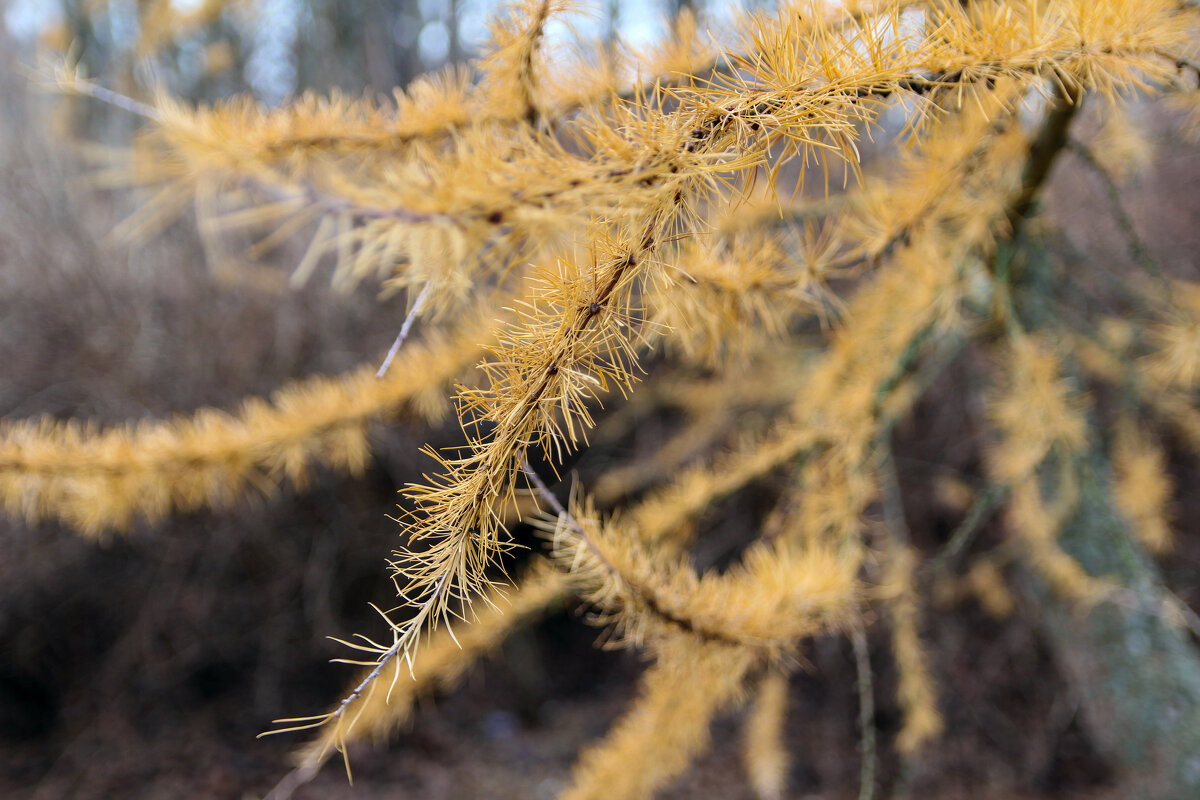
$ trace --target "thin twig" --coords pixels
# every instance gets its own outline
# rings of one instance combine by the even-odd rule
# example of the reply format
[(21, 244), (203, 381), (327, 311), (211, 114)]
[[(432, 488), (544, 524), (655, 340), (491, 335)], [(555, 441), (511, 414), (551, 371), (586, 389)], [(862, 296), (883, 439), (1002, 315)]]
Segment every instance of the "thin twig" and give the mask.
[(877, 756), (873, 686), (873, 682), (866, 636), (860, 624), (856, 624), (852, 630), (850, 638), (854, 650), (857, 672), (857, 689), (860, 707), (859, 722), (861, 739), (860, 746), (862, 757), (859, 800), (873, 800), (877, 767)]
[(998, 484), (990, 487), (980, 496), (975, 501), (965, 517), (952, 534), (949, 540), (942, 550), (927, 563), (926, 570), (931, 573), (953, 570), (962, 556), (970, 546), (975, 536), (981, 528), (1007, 496), (1011, 487), (1006, 484)]
[(582, 528), (552, 492), (539, 475), (529, 464), (527, 460), (523, 458), (521, 464), (521, 469), (527, 477), (537, 497), (551, 507), (555, 514), (564, 519), (573, 530), (582, 534)]
[[(318, 727), (338, 721), (348, 709), (374, 682), (393, 659), (402, 654), (411, 657), (411, 649), (431, 612), (443, 596), (448, 586), (449, 571), (434, 583), (426, 597), (421, 601), (417, 613), (401, 627), (385, 618), (395, 634), (393, 644), (381, 651), (370, 673), (328, 713), (311, 717), (275, 720), (276, 723), (296, 722), (300, 724), (261, 733), (259, 737), (295, 730)], [(411, 659), (409, 665), (411, 675)]]
[(64, 75), (56, 80), (58, 86), (65, 91), (92, 98), (150, 120), (161, 122), (162, 116), (158, 109), (127, 96), (73, 75), (68, 76)]
[(1186, 69), (1191, 71), (1196, 75), (1198, 84), (1200, 87), (1200, 64), (1184, 56), (1160, 50), (1156, 51), (1156, 55), (1173, 63), (1176, 69), (1181, 72)]
[(891, 432), (889, 428), (881, 444), (882, 457), (879, 468), (881, 489), (881, 504), (889, 534), (897, 544), (908, 545), (911, 539), (904, 509), (903, 494), (895, 467), (893, 450), (888, 439)]
[(1137, 231), (1134, 223), (1121, 197), (1120, 188), (1115, 179), (1085, 143), (1073, 137), (1068, 142), (1069, 149), (1088, 167), (1099, 177), (1103, 184), (1118, 223), (1127, 240), (1127, 244), (1130, 255), (1137, 265), (1162, 284), (1167, 293), (1167, 298), (1172, 296), (1171, 286), (1157, 261), (1150, 255), (1148, 247)]
[(312, 781), (329, 758), (326, 752), (315, 764), (307, 763), (296, 767), (290, 771), (269, 791), (263, 800), (288, 800), (292, 797), (296, 790)]
[(425, 304), (432, 285), (432, 280), (427, 281), (415, 300), (403, 323), (398, 335), (393, 343), (376, 375), (376, 379), (382, 379), (386, 373), (391, 363), (402, 345), (407, 338), (414, 322)]

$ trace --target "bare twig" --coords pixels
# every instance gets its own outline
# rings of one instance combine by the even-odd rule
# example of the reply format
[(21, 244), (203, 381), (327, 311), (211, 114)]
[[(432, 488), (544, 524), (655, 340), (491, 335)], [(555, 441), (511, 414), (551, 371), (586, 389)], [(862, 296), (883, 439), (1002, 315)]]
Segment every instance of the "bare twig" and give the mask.
[(927, 563), (926, 570), (931, 573), (953, 570), (974, 539), (975, 536), (1007, 496), (1011, 487), (1006, 484), (998, 484), (990, 487), (976, 499), (966, 516), (952, 534), (948, 542), (938, 554)]
[(62, 91), (88, 97), (147, 119), (157, 122), (162, 122), (162, 115), (156, 108), (72, 74), (68, 66), (58, 70), (59, 74), (55, 79), (56, 84)]
[(1181, 55), (1159, 50), (1156, 54), (1160, 57), (1173, 63), (1176, 69), (1181, 72), (1186, 69), (1194, 73), (1197, 78), (1198, 88), (1200, 88), (1200, 63)]
[(1137, 231), (1135, 224), (1122, 199), (1120, 189), (1115, 179), (1086, 144), (1072, 136), (1067, 146), (1081, 161), (1099, 177), (1103, 184), (1119, 226), (1126, 237), (1130, 256), (1137, 265), (1162, 284), (1168, 298), (1172, 296), (1171, 287), (1158, 262), (1150, 255), (1148, 247)]
[(567, 521), (573, 530), (582, 534), (582, 528), (553, 493), (535, 470), (529, 464), (527, 460), (522, 459), (522, 470), (528, 479), (537, 499), (547, 504), (555, 514)]
[(411, 309), (408, 313), (396, 338), (388, 352), (381, 366), (376, 374), (376, 378), (382, 379), (386, 373), (391, 363), (402, 345), (407, 338), (414, 322), (425, 304), (433, 281), (427, 281), (416, 298)]
[(877, 767), (877, 756), (873, 683), (867, 639), (861, 624), (856, 624), (851, 632), (850, 639), (854, 650), (857, 673), (857, 689), (860, 704), (859, 723), (861, 740), (860, 745), (862, 757), (859, 800), (872, 800), (874, 795)]
[(1067, 142), (1070, 126), (1082, 103), (1082, 90), (1060, 81), (1051, 104), (1031, 145), (1022, 178), (1021, 188), (1010, 204), (1007, 214), (1012, 240), (1017, 240), (1024, 225), (1032, 213), (1039, 195), (1059, 154)]

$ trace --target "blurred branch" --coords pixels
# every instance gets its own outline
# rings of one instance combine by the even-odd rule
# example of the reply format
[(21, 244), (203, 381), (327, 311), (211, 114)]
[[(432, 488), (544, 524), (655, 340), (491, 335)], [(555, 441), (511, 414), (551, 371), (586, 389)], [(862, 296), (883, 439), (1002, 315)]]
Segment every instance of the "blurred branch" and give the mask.
[(1167, 297), (1171, 297), (1171, 286), (1157, 261), (1150, 255), (1148, 247), (1137, 231), (1133, 221), (1122, 199), (1120, 188), (1112, 175), (1099, 160), (1087, 145), (1072, 136), (1068, 143), (1068, 147), (1102, 182), (1116, 219), (1127, 241), (1130, 256), (1138, 266), (1162, 284)]
[(870, 800), (874, 797), (877, 767), (874, 691), (867, 639), (860, 623), (849, 633), (855, 657), (857, 676), (856, 684), (860, 708), (859, 718), (861, 762), (859, 800)]

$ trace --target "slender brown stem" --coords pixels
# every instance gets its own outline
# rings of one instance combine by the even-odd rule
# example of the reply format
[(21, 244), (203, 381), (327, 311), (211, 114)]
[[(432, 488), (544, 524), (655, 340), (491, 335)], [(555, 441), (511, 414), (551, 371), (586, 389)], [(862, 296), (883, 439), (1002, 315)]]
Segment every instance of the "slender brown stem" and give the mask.
[(1010, 204), (1007, 216), (1012, 239), (1016, 240), (1033, 211), (1040, 193), (1059, 155), (1067, 143), (1070, 126), (1081, 106), (1083, 90), (1060, 77), (1049, 109), (1031, 145), (1022, 178), (1021, 188)]
[(857, 679), (856, 683), (860, 706), (859, 717), (861, 762), (859, 800), (874, 800), (877, 766), (877, 759), (874, 692), (867, 639), (860, 623), (853, 628), (850, 637), (855, 656)]
[(1068, 146), (1075, 155), (1097, 175), (1104, 185), (1106, 193), (1118, 223), (1127, 240), (1130, 256), (1137, 265), (1159, 282), (1168, 298), (1172, 297), (1171, 287), (1159, 264), (1150, 254), (1148, 247), (1137, 231), (1135, 224), (1122, 199), (1120, 189), (1112, 175), (1086, 145), (1077, 139), (1071, 138)]

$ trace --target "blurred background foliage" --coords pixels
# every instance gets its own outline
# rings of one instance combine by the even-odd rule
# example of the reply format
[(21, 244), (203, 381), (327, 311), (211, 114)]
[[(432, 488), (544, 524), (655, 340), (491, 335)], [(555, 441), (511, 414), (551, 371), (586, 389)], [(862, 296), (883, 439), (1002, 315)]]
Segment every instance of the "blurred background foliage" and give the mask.
[[(2, 15), (12, 44), (73, 51), (89, 74), (125, 81), (109, 88), (129, 90), (138, 85), (162, 84), (176, 97), (206, 101), (246, 90), (267, 104), (277, 104), (305, 90), (324, 92), (337, 88), (374, 95), (387, 93), (420, 74), (477, 56), (488, 38), (487, 21), (503, 3), (495, 0), (137, 0), (10, 0)], [(570, 32), (560, 23), (550, 25), (547, 37), (565, 39), (571, 34), (615, 41), (637, 48), (665, 34), (669, 20), (685, 5), (696, 11), (702, 27), (719, 28), (735, 10), (755, 7), (740, 0), (650, 0), (646, 2), (607, 0), (596, 12), (574, 21)]]

